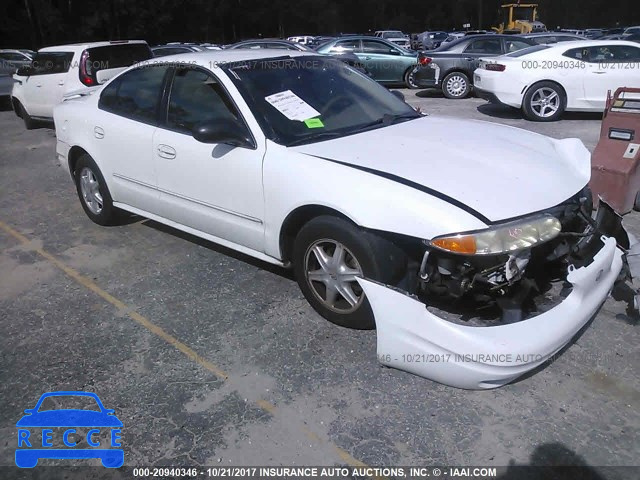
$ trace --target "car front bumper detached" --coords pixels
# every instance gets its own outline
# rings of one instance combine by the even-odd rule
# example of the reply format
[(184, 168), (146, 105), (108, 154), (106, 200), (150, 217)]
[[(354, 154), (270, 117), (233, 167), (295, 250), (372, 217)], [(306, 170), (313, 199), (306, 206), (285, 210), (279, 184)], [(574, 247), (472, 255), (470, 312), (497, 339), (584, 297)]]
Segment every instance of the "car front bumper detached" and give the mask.
[(398, 289), (367, 279), (358, 279), (373, 309), (377, 331), (377, 359), (384, 365), (413, 373), (450, 386), (467, 389), (492, 389), (509, 383), (553, 358), (595, 315), (622, 276), (623, 267), (628, 272), (625, 252), (628, 247), (620, 238), (627, 234), (619, 229), (609, 235), (600, 234), (592, 240), (602, 245), (589, 263), (579, 268), (569, 264), (565, 283), (571, 286), (570, 293), (547, 311), (521, 321), (488, 326), (472, 326), (450, 321), (431, 312), (419, 297)]

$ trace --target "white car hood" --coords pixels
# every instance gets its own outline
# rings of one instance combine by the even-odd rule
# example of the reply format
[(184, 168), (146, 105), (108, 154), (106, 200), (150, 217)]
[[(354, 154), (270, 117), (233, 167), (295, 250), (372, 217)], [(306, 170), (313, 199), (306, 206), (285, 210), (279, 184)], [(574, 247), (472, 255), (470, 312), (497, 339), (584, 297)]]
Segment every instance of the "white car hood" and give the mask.
[(350, 165), (371, 174), (379, 174), (416, 188), (423, 187), (455, 201), (451, 203), (467, 206), (492, 223), (513, 218), (550, 208), (564, 201), (581, 190), (590, 179), (590, 153), (578, 139), (557, 140), (516, 128), (485, 122), (429, 116), (424, 118), (341, 138), (295, 147), (294, 151)]

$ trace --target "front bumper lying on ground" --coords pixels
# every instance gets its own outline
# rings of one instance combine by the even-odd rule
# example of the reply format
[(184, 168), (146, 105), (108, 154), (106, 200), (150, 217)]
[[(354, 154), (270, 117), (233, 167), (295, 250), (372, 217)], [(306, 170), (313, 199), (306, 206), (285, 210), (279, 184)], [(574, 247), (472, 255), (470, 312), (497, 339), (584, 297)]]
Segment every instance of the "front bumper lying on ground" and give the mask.
[(604, 245), (588, 266), (577, 268), (569, 267), (567, 281), (572, 284), (572, 292), (556, 307), (535, 317), (517, 323), (487, 327), (472, 327), (451, 323), (429, 312), (423, 303), (411, 296), (370, 280), (359, 279), (373, 310), (377, 331), (377, 352), (379, 361), (385, 365), (407, 371), (451, 386), (468, 389), (492, 389), (506, 384), (543, 363), (565, 346), (595, 314), (610, 292), (623, 266), (623, 254), (614, 238), (602, 237)]

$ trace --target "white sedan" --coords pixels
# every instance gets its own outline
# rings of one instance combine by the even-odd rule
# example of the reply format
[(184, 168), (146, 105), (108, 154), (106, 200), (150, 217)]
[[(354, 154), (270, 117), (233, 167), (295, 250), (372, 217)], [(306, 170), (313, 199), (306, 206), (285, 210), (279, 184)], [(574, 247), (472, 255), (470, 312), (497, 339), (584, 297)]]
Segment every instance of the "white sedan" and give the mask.
[(116, 223), (122, 211), (141, 215), (273, 264), (293, 268), (302, 293), (321, 315), (340, 326), (378, 329), (378, 358), (382, 363), (462, 388), (495, 388), (536, 367), (563, 347), (600, 307), (622, 267), (622, 252), (603, 228), (590, 224), (591, 196), (586, 188), (590, 175), (590, 154), (578, 139), (556, 140), (511, 127), (421, 115), (380, 85), (337, 60), (304, 52), (265, 50), (234, 50), (165, 57), (134, 66), (94, 93), (64, 102), (54, 111), (58, 159), (68, 166), (87, 217), (101, 225)]
[(536, 121), (551, 121), (559, 119), (565, 111), (603, 112), (608, 90), (614, 91), (620, 87), (640, 87), (640, 45), (632, 41), (605, 41), (582, 41), (564, 42), (553, 45), (540, 45), (499, 57), (483, 60), (474, 73), (474, 87), (478, 95), (490, 101), (521, 109), (528, 119)]

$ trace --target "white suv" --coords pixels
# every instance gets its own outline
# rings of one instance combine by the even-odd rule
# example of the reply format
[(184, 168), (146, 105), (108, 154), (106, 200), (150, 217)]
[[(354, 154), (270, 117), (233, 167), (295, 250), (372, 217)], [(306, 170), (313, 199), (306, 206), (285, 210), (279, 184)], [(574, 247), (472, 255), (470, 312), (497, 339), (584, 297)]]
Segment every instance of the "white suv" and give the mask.
[(17, 115), (23, 119), (27, 129), (34, 128), (34, 120), (49, 120), (53, 118), (53, 107), (62, 101), (64, 96), (98, 86), (134, 63), (152, 58), (152, 53), (146, 41), (118, 41), (77, 44), (48, 47), (39, 50), (34, 57), (31, 66), (21, 67), (14, 76), (14, 83), (11, 95), (13, 108)]

